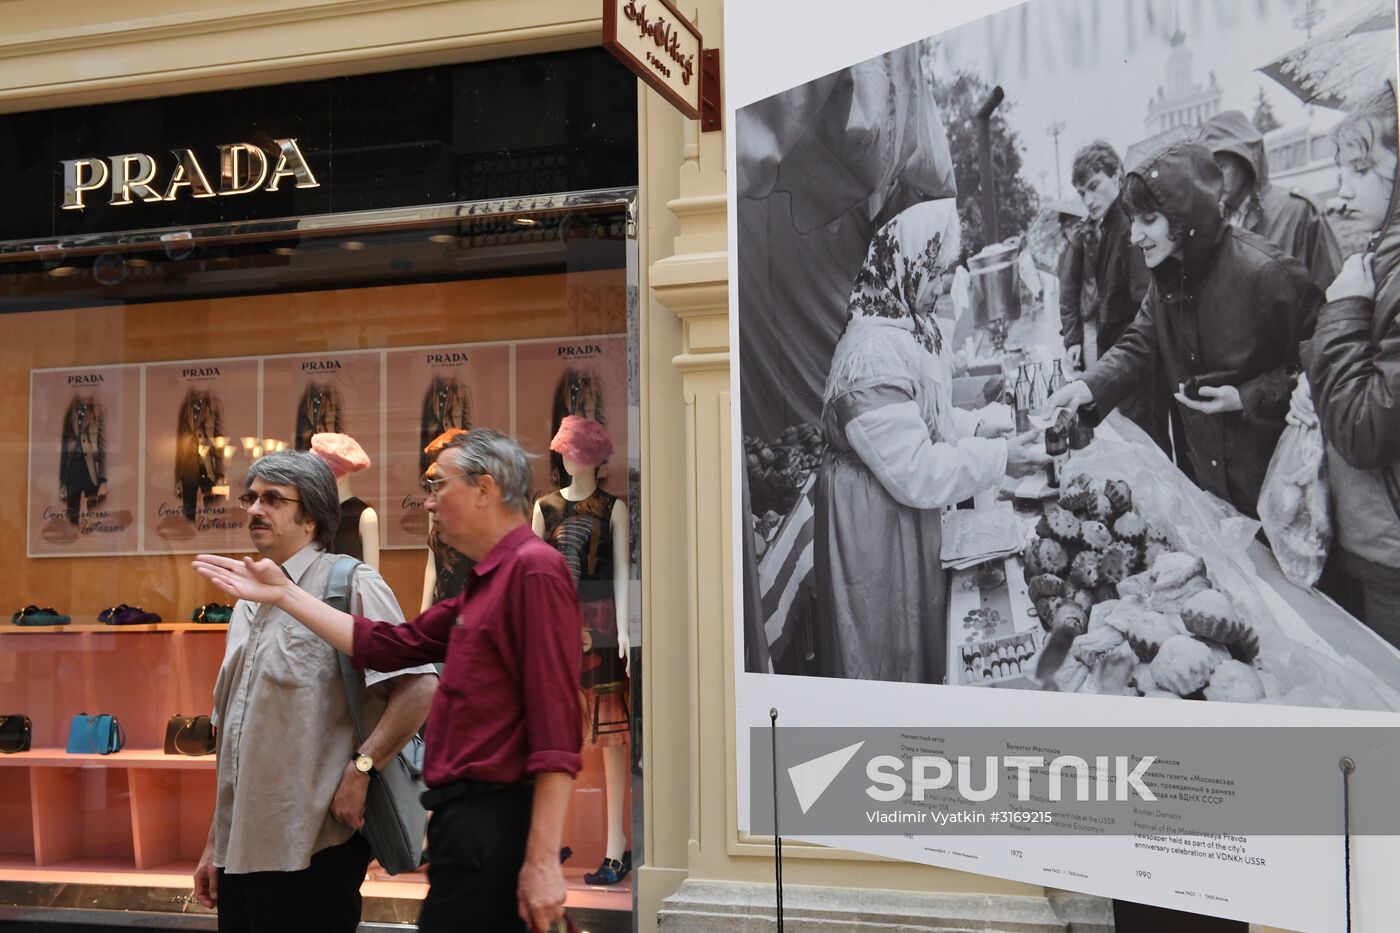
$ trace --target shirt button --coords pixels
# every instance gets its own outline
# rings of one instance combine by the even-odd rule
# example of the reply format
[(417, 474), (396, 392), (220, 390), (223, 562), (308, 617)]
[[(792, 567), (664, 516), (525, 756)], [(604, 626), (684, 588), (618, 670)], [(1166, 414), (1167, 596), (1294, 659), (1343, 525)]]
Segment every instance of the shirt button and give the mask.
[(1211, 463), (1212, 467), (1218, 467), (1218, 463), (1216, 460), (1212, 460)]

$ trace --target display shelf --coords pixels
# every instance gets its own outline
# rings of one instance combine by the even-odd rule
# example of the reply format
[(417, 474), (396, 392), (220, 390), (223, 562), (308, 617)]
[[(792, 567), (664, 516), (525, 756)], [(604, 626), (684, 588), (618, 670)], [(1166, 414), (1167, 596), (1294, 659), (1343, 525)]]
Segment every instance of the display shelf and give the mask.
[(14, 770), (0, 771), (0, 857), (13, 856), (33, 857), (34, 841), (30, 787), (30, 776), (27, 770)]
[(109, 860), (116, 864), (133, 865), (134, 855), (128, 772), (124, 769), (68, 768), (42, 768), (42, 774), (31, 773), (36, 865), (44, 867), (86, 859)]
[(203, 756), (166, 755), (162, 748), (125, 748), (109, 755), (89, 754), (69, 754), (61, 747), (40, 747), (21, 752), (0, 756), (0, 768), (26, 767), (96, 769), (206, 770), (211, 771), (215, 769), (215, 756), (211, 754)]
[(215, 775), (210, 772), (145, 769), (130, 772), (132, 827), (136, 868), (157, 870), (173, 862), (197, 860), (203, 849), (213, 814), (215, 799)]
[(228, 623), (164, 622), (159, 623), (132, 625), (110, 625), (94, 622), (76, 622), (66, 625), (44, 626), (21, 626), (8, 622), (0, 623), (0, 634), (62, 634), (99, 633), (124, 634), (162, 632), (187, 632), (210, 631), (227, 632)]

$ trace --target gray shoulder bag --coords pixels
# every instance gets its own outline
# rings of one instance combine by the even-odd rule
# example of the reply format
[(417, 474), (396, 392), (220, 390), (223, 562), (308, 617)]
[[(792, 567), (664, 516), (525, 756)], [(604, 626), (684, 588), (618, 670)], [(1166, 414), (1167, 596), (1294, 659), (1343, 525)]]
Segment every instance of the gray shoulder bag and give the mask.
[[(427, 813), (419, 801), (426, 788), (423, 782), (423, 740), (417, 734), (370, 782), (366, 797), (363, 832), (381, 866), (390, 875), (415, 870), (421, 863)], [(363, 719), (364, 677), (353, 666), (345, 654), (337, 652), (347, 699), (359, 748), (366, 735)], [(337, 558), (332, 568), (323, 601), (332, 607), (348, 613), (351, 580), (359, 561), (343, 554)]]

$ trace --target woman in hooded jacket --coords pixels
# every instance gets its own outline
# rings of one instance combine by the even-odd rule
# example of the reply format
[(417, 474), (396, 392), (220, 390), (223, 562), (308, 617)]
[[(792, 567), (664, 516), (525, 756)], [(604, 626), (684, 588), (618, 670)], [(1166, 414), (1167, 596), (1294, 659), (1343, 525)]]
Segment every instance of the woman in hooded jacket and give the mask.
[(1309, 335), (1322, 295), (1303, 266), (1264, 238), (1223, 221), (1218, 210), (1223, 178), (1209, 150), (1197, 142), (1180, 142), (1149, 158), (1124, 179), (1120, 199), (1131, 219), (1132, 243), (1140, 248), (1153, 278), (1137, 317), (1117, 344), (1079, 380), (1069, 384), (1049, 398), (1046, 410), (1085, 408), (1081, 415), (1094, 422), (1150, 377), (1154, 358), (1164, 368), (1182, 417), (1186, 445), (1198, 486), (1254, 517), (1262, 482), (1286, 419), (1291, 371), (1298, 363), (1299, 342)]
[(1329, 288), (1312, 340), (1303, 350), (1307, 373), (1294, 392), (1289, 421), (1307, 426), (1320, 423), (1326, 446), (1326, 470), (1333, 507), (1336, 540), (1320, 586), (1390, 643), (1400, 648), (1400, 219), (1396, 205), (1397, 143), (1396, 99), (1391, 86), (1368, 106), (1349, 116), (1333, 132), (1340, 178), (1338, 196), (1344, 216), (1372, 233), (1366, 252), (1350, 256)]
[(1033, 435), (1012, 439), (996, 437), (1002, 431), (951, 405), (951, 353), (933, 314), (944, 274), (959, 256), (960, 223), (953, 198), (925, 202), (906, 209), (876, 232), (852, 288), (845, 327), (836, 346), (824, 392), (822, 423), (827, 445), (815, 490), (814, 573), (818, 595), (814, 629), (821, 675), (866, 680), (942, 683), (946, 673), (946, 591), (941, 556), (941, 509), (999, 484), (1004, 475), (1024, 475), (1044, 467), (1048, 458), (1030, 446)]

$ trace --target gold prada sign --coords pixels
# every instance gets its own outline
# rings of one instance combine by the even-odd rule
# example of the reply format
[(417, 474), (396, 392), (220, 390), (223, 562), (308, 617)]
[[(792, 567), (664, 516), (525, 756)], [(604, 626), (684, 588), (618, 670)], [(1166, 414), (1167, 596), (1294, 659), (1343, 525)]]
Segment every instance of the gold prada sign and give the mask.
[(293, 179), (295, 188), (316, 188), (320, 186), (293, 137), (273, 140), (275, 151), (249, 143), (220, 144), (218, 188), (212, 186), (194, 151), (190, 149), (173, 149), (174, 166), (163, 186), (156, 185), (160, 167), (156, 159), (145, 153), (130, 153), (101, 158), (81, 158), (62, 161), (64, 184), (62, 210), (84, 210), (85, 195), (109, 188), (107, 203), (114, 206), (130, 205), (138, 199), (145, 202), (175, 201), (186, 187), (193, 198), (242, 195), (260, 191), (276, 192), (284, 179)]

